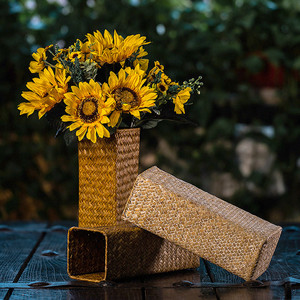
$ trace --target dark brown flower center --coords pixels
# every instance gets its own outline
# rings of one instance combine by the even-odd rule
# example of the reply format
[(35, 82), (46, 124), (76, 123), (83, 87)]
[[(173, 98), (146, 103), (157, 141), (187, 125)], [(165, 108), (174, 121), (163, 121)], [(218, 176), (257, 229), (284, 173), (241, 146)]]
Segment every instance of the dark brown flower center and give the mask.
[(83, 121), (87, 123), (91, 123), (95, 121), (99, 118), (98, 107), (98, 101), (94, 98), (87, 98), (82, 101), (78, 108), (78, 115)]
[(115, 102), (116, 100), (116, 109), (118, 110), (122, 110), (123, 104), (129, 104), (131, 107), (132, 108), (139, 106), (139, 100), (138, 96), (134, 91), (129, 88), (125, 87), (121, 88), (116, 89), (114, 92), (113, 91)]
[(167, 90), (165, 85), (163, 84), (159, 84), (158, 87), (161, 92), (165, 92)]

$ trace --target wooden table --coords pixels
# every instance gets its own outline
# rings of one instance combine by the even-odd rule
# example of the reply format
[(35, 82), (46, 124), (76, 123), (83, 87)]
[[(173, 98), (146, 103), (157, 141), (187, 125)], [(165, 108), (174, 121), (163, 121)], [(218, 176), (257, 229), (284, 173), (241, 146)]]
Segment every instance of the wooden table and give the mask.
[(210, 263), (201, 259), (200, 269), (194, 270), (188, 270), (156, 275), (148, 276), (115, 282), (104, 282), (96, 284), (71, 280), (68, 276), (66, 270), (67, 263), (66, 252), (66, 237), (68, 228), (76, 223), (63, 223), (55, 224), (18, 222), (20, 223), (0, 223), (0, 299), (98, 299), (129, 300), (169, 299), (173, 300), (180, 299), (294, 299), (300, 299), (300, 224), (286, 225), (269, 268), (257, 281), (246, 283), (241, 279)]

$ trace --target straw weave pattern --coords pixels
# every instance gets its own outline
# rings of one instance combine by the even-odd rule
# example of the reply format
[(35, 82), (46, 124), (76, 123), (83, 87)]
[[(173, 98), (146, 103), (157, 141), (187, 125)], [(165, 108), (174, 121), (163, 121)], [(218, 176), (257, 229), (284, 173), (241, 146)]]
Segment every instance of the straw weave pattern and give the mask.
[(177, 244), (241, 277), (247, 280), (257, 279), (267, 268), (274, 252), (281, 233), (281, 227), (274, 225), (193, 186), (155, 167), (152, 167), (138, 176), (123, 215), (124, 219), (159, 236)]
[(142, 275), (158, 273), (198, 267), (199, 265), (199, 257), (192, 253), (170, 242), (141, 229), (130, 225), (116, 225), (118, 226), (102, 227), (91, 229), (74, 227), (69, 230), (68, 239), (68, 273), (71, 278), (92, 281), (111, 280)]
[(140, 129), (126, 129), (118, 130), (115, 135), (110, 138), (106, 138), (98, 139), (96, 143), (86, 140), (79, 142), (78, 149), (79, 173), (79, 213), (78, 218), (80, 227), (95, 227), (125, 223), (121, 219), (121, 214), (138, 173)]

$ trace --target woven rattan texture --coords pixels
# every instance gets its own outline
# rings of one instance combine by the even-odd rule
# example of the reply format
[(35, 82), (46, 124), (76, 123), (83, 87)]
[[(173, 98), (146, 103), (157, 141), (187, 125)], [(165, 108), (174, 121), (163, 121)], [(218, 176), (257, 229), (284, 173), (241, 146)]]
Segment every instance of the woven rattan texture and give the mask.
[(267, 269), (281, 233), (281, 227), (274, 225), (193, 186), (155, 167), (152, 167), (138, 176), (123, 215), (124, 219), (130, 221), (138, 226), (179, 245), (247, 280), (255, 279)]
[(134, 129), (125, 129), (117, 131), (116, 136), (116, 143), (117, 141), (116, 150), (117, 151), (116, 158), (116, 205), (117, 223), (124, 223), (121, 217), (127, 201), (136, 179), (138, 175), (139, 159), (140, 135), (140, 131), (139, 127)]
[(74, 227), (69, 230), (68, 239), (68, 273), (71, 278), (97, 282), (103, 280), (112, 280), (143, 275), (158, 273), (198, 267), (199, 265), (199, 257), (192, 253), (170, 242), (139, 228), (129, 225), (118, 225), (116, 226), (102, 227), (91, 229)]
[(138, 173), (140, 134), (140, 129), (123, 129), (117, 131), (115, 135), (109, 138), (98, 139), (96, 143), (86, 140), (79, 142), (78, 149), (79, 171), (79, 209), (78, 218), (80, 227), (95, 227), (120, 224), (125, 222), (121, 218), (121, 214), (123, 210)]

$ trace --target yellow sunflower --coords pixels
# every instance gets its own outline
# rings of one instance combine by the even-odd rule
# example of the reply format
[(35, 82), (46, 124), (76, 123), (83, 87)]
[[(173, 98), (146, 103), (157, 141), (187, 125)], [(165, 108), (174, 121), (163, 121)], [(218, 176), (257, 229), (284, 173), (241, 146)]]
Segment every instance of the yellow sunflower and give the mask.
[(80, 51), (85, 58), (85, 59), (90, 56), (88, 55), (91, 53), (90, 44), (88, 41), (84, 43), (83, 44), (80, 40)]
[(20, 115), (24, 114), (31, 115), (35, 110), (39, 110), (38, 115), (40, 119), (46, 112), (47, 112), (53, 108), (55, 104), (60, 102), (63, 98), (68, 89), (68, 82), (71, 77), (66, 77), (66, 70), (56, 67), (55, 74), (50, 66), (39, 73), (39, 77), (33, 79), (33, 82), (28, 82), (26, 86), (31, 91), (26, 91), (22, 92), (22, 97), (29, 101), (19, 104), (18, 108), (20, 111)]
[[(77, 57), (80, 62), (87, 60), (90, 56), (91, 52), (90, 47), (90, 43), (88, 42), (83, 43), (83, 42), (78, 39), (77, 38), (77, 42), (72, 46), (69, 49), (67, 57), (68, 59), (74, 62), (76, 57)], [(76, 45), (78, 41), (79, 45), (79, 50), (77, 51), (75, 51)]]
[(87, 34), (86, 36), (88, 40), (90, 43), (91, 44), (99, 43), (104, 48), (112, 48), (114, 45), (114, 40), (115, 38), (115, 43), (118, 44), (122, 41), (124, 40), (122, 36), (117, 34), (116, 30), (115, 32), (114, 30), (114, 39), (112, 36), (107, 30), (105, 30), (103, 35), (101, 34), (99, 30), (98, 30), (92, 34)]
[(191, 89), (192, 88), (188, 87), (184, 89), (179, 91), (177, 95), (173, 98), (173, 102), (175, 105), (174, 112), (175, 110), (176, 114), (185, 114), (184, 104), (189, 100), (190, 96)]
[(53, 58), (54, 61), (59, 61), (59, 58), (63, 55), (64, 55), (68, 56), (69, 50), (70, 49), (62, 48), (64, 49), (59, 49), (57, 53)]
[(45, 67), (45, 62), (47, 58), (46, 53), (47, 50), (53, 46), (54, 45), (50, 45), (45, 48), (38, 48), (36, 52), (32, 54), (32, 56), (34, 59), (34, 61), (31, 61), (30, 64), (29, 69), (31, 73), (38, 73), (44, 69)]
[(145, 72), (146, 72), (148, 68), (149, 60), (147, 59), (137, 59), (133, 62), (133, 66), (136, 67), (138, 65), (140, 65), (140, 68)]
[(82, 59), (82, 55), (80, 51), (69, 51), (68, 54), (67, 59), (73, 62), (74, 62), (76, 58), (76, 56), (79, 60), (80, 62)]
[(115, 73), (111, 72), (107, 83), (103, 83), (102, 88), (103, 93), (106, 98), (114, 102), (114, 109), (110, 117), (110, 126), (113, 127), (117, 124), (122, 113), (129, 113), (140, 120), (140, 112), (151, 112), (148, 108), (155, 106), (155, 99), (158, 97), (154, 89), (144, 85), (145, 81), (146, 81), (143, 77), (143, 72), (140, 71), (139, 65), (134, 69), (126, 68), (126, 70), (122, 69), (119, 71), (118, 76)]
[(137, 64), (134, 68), (133, 70), (131, 67), (127, 67), (124, 69), (126, 74), (128, 75), (133, 74), (131, 75), (135, 74), (139, 74), (137, 75), (141, 78), (139, 79), (143, 79), (145, 75), (145, 71), (142, 68), (140, 64)]
[(159, 63), (159, 61), (155, 61), (155, 66), (149, 71), (148, 76), (147, 78), (148, 82), (153, 82), (155, 80), (158, 73), (161, 72), (161, 80), (165, 81), (164, 82), (164, 84), (169, 85), (173, 82), (172, 81), (164, 72), (164, 66)]
[(143, 47), (141, 47), (140, 46), (139, 51), (136, 57), (136, 58), (133, 62), (133, 66), (135, 67), (139, 64), (142, 70), (146, 72), (148, 69), (149, 60), (144, 58), (142, 58), (148, 54), (149, 53), (145, 51)]
[(163, 94), (165, 95), (167, 93), (168, 87), (168, 86), (164, 80), (162, 80), (156, 85), (158, 90)]
[(108, 116), (111, 111), (113, 102), (110, 98), (104, 101), (101, 86), (92, 79), (88, 82), (80, 82), (78, 87), (74, 86), (70, 87), (73, 91), (65, 94), (66, 113), (68, 114), (61, 117), (63, 122), (71, 122), (73, 123), (67, 127), (72, 131), (77, 129), (76, 134), (79, 141), (83, 139), (85, 135), (90, 140), (95, 143), (97, 139), (97, 135), (101, 138), (106, 137), (110, 137), (110, 132), (102, 125), (110, 122)]
[(112, 64), (113, 63), (119, 63), (124, 61), (132, 55), (133, 53), (138, 52), (139, 59), (147, 54), (147, 52), (140, 48), (144, 45), (148, 44), (150, 42), (146, 42), (146, 37), (138, 35), (131, 35), (125, 38), (125, 39), (115, 31), (113, 37), (106, 29), (103, 36), (99, 31), (94, 32), (94, 34), (87, 34), (87, 39), (91, 46), (92, 52), (94, 59), (102, 65), (106, 63)]

